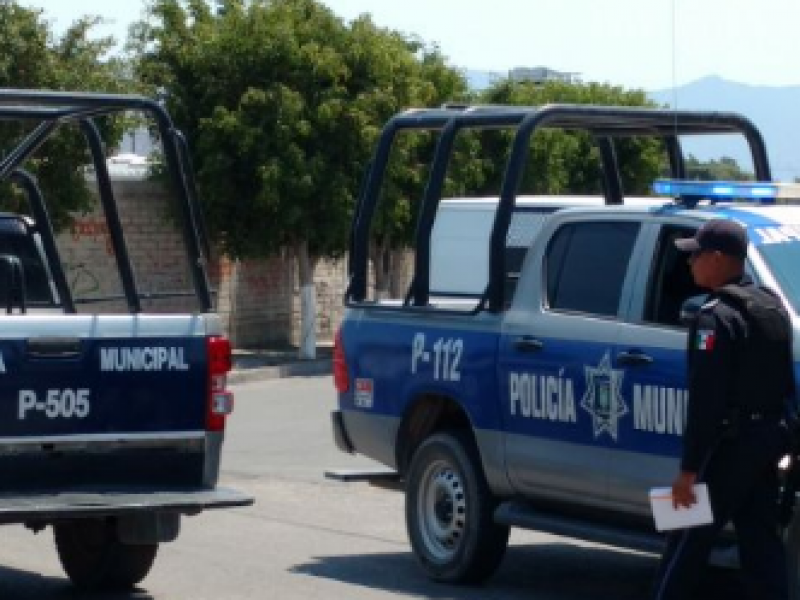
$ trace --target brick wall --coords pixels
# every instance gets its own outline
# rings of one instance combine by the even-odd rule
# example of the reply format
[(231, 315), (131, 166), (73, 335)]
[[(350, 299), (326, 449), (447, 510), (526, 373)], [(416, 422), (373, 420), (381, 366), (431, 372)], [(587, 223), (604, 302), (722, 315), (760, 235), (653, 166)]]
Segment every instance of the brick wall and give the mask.
[[(236, 348), (252, 348), (297, 344), (299, 340), (300, 303), (296, 261), (289, 255), (259, 261), (232, 261), (224, 257), (215, 260), (208, 272), (216, 292), (216, 305), (228, 334)], [(181, 235), (169, 218), (167, 207), (170, 199), (164, 188), (154, 183), (137, 179), (117, 179), (113, 185), (139, 290), (155, 292), (192, 290), (191, 277)], [(74, 299), (123, 294), (104, 218), (99, 203), (92, 212), (75, 216), (74, 226), (56, 237)], [(332, 339), (343, 313), (342, 299), (346, 282), (346, 261), (321, 261), (315, 273), (317, 296), (317, 336), (320, 341)], [(145, 301), (143, 306), (146, 312), (190, 312), (198, 309), (194, 295), (188, 298)], [(79, 312), (125, 312), (127, 308), (123, 299), (95, 304), (78, 304)]]

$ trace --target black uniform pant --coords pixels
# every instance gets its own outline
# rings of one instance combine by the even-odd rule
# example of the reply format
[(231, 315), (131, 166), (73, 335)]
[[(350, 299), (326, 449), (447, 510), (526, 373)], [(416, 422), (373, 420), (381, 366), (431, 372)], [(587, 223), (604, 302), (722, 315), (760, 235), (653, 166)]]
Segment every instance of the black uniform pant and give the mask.
[(784, 549), (779, 532), (778, 517), (778, 503), (779, 487), (777, 464), (785, 448), (785, 431), (779, 423), (748, 423), (734, 439), (724, 439), (713, 449), (697, 479), (707, 483), (714, 519), (711, 525), (680, 530), (670, 535), (660, 566), (654, 592), (655, 600), (688, 600), (693, 598), (720, 530), (729, 522), (733, 523), (737, 534), (741, 564), (746, 581), (748, 597), (761, 600), (788, 600), (788, 582)]

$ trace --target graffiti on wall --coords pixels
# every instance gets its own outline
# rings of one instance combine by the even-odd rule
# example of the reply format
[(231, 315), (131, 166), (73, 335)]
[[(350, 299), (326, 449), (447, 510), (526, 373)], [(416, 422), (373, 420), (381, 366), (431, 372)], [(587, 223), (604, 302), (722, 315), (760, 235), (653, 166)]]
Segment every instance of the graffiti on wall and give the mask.
[(79, 297), (96, 292), (100, 290), (100, 279), (86, 263), (78, 257), (73, 249), (69, 248), (65, 252), (65, 258), (63, 261), (63, 266), (67, 280), (74, 296)]
[(85, 240), (91, 240), (92, 242), (103, 241), (105, 249), (108, 255), (113, 255), (113, 250), (108, 231), (108, 227), (105, 220), (96, 218), (75, 218), (72, 224), (71, 231), (73, 241), (79, 243)]
[(78, 297), (97, 292), (100, 288), (100, 282), (97, 276), (83, 263), (66, 263), (65, 266), (70, 287), (74, 295)]

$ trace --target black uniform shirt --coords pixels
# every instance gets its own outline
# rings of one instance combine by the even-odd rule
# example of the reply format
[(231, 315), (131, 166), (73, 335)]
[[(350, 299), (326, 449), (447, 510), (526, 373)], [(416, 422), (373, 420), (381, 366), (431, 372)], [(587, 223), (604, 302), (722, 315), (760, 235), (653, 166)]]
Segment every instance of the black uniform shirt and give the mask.
[(709, 454), (722, 435), (724, 422), (731, 409), (737, 409), (746, 415), (757, 413), (780, 418), (787, 398), (792, 388), (790, 330), (788, 315), (777, 298), (754, 287), (751, 279), (747, 275), (732, 283), (759, 295), (764, 300), (760, 304), (772, 305), (771, 325), (764, 329), (753, 324), (743, 307), (724, 293), (711, 293), (688, 333), (688, 411), (686, 428), (684, 434), (681, 471), (698, 472)]

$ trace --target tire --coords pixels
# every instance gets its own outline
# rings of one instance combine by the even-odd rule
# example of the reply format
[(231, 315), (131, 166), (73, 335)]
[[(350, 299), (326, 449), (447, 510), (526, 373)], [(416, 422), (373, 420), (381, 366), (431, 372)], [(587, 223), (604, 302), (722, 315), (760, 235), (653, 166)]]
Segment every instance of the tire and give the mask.
[(467, 434), (460, 432), (448, 432), (434, 435), (421, 444), (413, 456), (407, 479), (406, 494), (406, 524), (413, 552), (426, 574), (433, 580), (451, 583), (478, 583), (493, 574), (502, 560), (508, 543), (509, 527), (494, 523), (493, 514), (498, 502), (491, 494), (482, 471), (474, 444)]
[(152, 567), (158, 548), (158, 544), (127, 545), (120, 542), (116, 533), (116, 527), (113, 520), (85, 519), (81, 520), (58, 522), (54, 524), (54, 539), (60, 561), (65, 572), (75, 586), (84, 590), (128, 590), (144, 579)]

